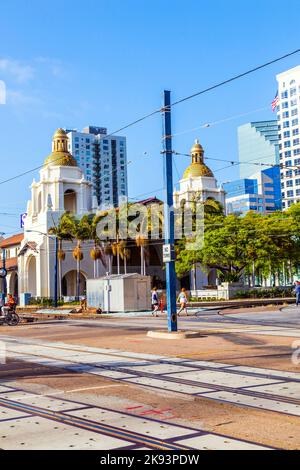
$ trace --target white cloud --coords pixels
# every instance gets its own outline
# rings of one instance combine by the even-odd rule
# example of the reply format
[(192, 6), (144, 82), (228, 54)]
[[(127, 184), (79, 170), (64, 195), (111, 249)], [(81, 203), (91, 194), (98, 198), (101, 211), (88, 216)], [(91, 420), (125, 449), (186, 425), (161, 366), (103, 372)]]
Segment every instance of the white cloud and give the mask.
[(4, 58), (0, 58), (0, 73), (7, 75), (11, 77), (17, 81), (17, 82), (22, 83), (26, 82), (30, 80), (34, 77), (34, 71), (33, 67), (27, 64), (23, 64), (16, 60)]
[(66, 74), (66, 70), (64, 65), (61, 60), (55, 58), (43, 57), (36, 57), (35, 62), (46, 65), (46, 66), (50, 71), (50, 72), (54, 77), (63, 78)]
[(37, 98), (26, 94), (20, 90), (14, 90), (8, 89), (7, 92), (7, 104), (9, 105), (18, 106), (31, 105), (29, 106), (36, 105), (40, 105), (44, 103), (41, 100)]
[(4, 81), (0, 80), (0, 106), (2, 103), (2, 105), (6, 104), (6, 86)]

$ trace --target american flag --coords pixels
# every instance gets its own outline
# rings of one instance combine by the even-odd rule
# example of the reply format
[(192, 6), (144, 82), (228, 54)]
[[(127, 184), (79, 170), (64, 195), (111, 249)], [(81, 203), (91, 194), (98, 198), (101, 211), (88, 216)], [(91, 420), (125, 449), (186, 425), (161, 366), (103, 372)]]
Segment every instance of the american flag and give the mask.
[(272, 109), (273, 113), (275, 111), (279, 101), (278, 92), (277, 92), (273, 101), (272, 102)]

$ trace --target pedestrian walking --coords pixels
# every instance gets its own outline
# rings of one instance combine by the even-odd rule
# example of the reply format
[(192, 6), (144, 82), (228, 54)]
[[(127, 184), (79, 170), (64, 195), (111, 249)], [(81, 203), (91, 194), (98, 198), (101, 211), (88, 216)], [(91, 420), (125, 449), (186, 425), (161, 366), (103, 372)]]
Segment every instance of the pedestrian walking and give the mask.
[(157, 313), (159, 309), (159, 299), (156, 286), (152, 290), (152, 314), (153, 316), (157, 316)]
[(300, 301), (300, 282), (298, 281), (296, 281), (295, 285), (296, 301), (296, 305), (298, 308)]
[(177, 314), (179, 316), (182, 311), (185, 311), (186, 315), (188, 315), (187, 310), (187, 296), (186, 289), (184, 288), (182, 288), (177, 300), (180, 304), (180, 309)]
[(84, 313), (87, 309), (87, 300), (85, 295), (83, 295), (82, 297), (81, 295), (80, 303), (80, 307)]
[(159, 304), (160, 306), (160, 310), (161, 314), (163, 314), (166, 306), (166, 295), (163, 293), (160, 300)]

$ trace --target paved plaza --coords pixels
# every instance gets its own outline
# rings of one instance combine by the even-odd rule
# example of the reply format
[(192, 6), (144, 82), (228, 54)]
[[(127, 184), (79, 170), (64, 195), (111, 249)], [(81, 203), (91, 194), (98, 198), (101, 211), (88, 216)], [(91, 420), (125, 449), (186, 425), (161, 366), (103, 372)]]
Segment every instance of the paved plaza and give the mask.
[(154, 318), (148, 315), (102, 317), (96, 320), (70, 320), (39, 322), (14, 328), (1, 327), (0, 338), (6, 348), (6, 364), (0, 365), (0, 448), (5, 449), (102, 449), (162, 449), (166, 450), (209, 449), (300, 449), (300, 366), (291, 359), (300, 336), (300, 314), (293, 306), (282, 310), (261, 310), (221, 313), (214, 310), (189, 310), (190, 316), (180, 318), (180, 329), (200, 331), (200, 338), (171, 341), (146, 337), (147, 331), (165, 328), (166, 317)]

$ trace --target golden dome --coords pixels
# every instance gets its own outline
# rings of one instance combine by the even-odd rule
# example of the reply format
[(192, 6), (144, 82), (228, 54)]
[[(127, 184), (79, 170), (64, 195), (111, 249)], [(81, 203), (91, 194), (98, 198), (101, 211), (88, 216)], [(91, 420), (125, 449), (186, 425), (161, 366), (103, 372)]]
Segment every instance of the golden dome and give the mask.
[(56, 130), (53, 137), (54, 138), (63, 136), (64, 138), (66, 135), (66, 133), (64, 129), (60, 128)]
[(204, 153), (204, 150), (202, 146), (199, 142), (200, 141), (196, 140), (193, 146), (190, 151), (191, 155), (198, 153), (201, 153), (203, 157)]
[(204, 150), (198, 140), (196, 140), (191, 150), (192, 163), (190, 165), (184, 172), (183, 179), (194, 177), (202, 177), (200, 176), (209, 177), (214, 177), (213, 173), (208, 166), (205, 165), (203, 161), (204, 155)]
[(68, 150), (68, 138), (66, 133), (61, 127), (55, 131), (53, 138), (52, 152), (46, 159), (44, 163), (45, 166), (49, 165), (54, 166), (71, 166), (76, 167), (77, 165), (76, 159), (74, 158)]

